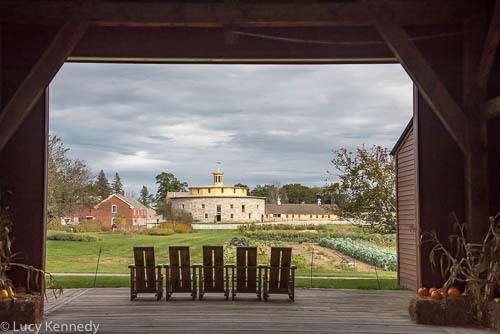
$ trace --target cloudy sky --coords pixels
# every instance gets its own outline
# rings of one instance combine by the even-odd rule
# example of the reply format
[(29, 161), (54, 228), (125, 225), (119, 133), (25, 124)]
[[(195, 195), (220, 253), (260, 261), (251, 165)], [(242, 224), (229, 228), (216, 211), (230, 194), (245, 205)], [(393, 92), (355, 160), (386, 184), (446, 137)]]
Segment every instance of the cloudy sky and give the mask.
[(327, 171), (332, 171), (332, 150), (344, 147), (353, 148), (362, 144), (392, 147), (412, 115), (412, 83), (400, 65), (165, 65), (69, 64), (64, 65), (50, 86), (50, 132), (62, 138), (72, 157), (85, 160), (96, 175), (103, 168), (111, 182), (115, 172), (119, 173), (126, 190), (138, 194), (143, 184), (152, 192), (156, 191), (154, 176), (163, 171), (168, 171), (191, 186), (212, 184), (211, 174), (217, 166), (215, 162), (221, 162), (227, 185), (242, 183), (251, 186), (278, 181), (282, 184), (299, 183), (310, 186), (326, 184)]

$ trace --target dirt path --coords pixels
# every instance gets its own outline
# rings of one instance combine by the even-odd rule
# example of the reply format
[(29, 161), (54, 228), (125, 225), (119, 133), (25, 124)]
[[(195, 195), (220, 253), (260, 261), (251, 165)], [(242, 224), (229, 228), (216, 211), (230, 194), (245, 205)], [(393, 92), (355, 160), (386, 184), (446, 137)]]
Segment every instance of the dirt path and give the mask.
[[(293, 248), (293, 254), (301, 255), (310, 261), (313, 248), (314, 250), (314, 269), (349, 270), (367, 272), (374, 272), (375, 270), (374, 266), (349, 257), (337, 251), (314, 244), (305, 244), (291, 243), (287, 245)], [(354, 264), (354, 267), (350, 267), (349, 263)]]

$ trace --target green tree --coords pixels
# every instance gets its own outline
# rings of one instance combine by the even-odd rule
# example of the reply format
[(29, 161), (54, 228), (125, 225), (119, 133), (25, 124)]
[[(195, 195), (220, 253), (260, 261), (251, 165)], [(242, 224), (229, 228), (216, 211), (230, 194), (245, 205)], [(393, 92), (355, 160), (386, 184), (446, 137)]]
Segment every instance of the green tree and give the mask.
[(395, 178), (395, 165), (390, 153), (389, 149), (378, 146), (374, 146), (369, 149), (362, 146), (353, 153), (344, 148), (334, 151), (333, 165), (340, 173), (338, 176), (340, 180), (340, 192), (344, 194), (344, 202), (342, 209), (346, 217), (355, 219), (369, 224), (373, 230), (380, 232), (394, 232), (396, 229), (396, 201)]
[(115, 176), (115, 177), (112, 184), (112, 192), (115, 194), (121, 194), (123, 191), (123, 186), (120, 178), (118, 173), (116, 171)]
[(94, 185), (94, 194), (101, 200), (105, 199), (106, 198), (111, 195), (111, 188), (109, 184), (109, 182), (102, 168), (97, 177), (97, 179)]
[(154, 199), (151, 193), (150, 195), (148, 189), (144, 184), (140, 192), (139, 200), (143, 205), (148, 206), (155, 201), (154, 200)]
[(320, 193), (321, 189), (314, 187), (309, 187), (299, 184), (286, 184), (282, 188), (287, 197), (288, 203), (299, 204), (303, 203), (308, 204), (313, 204), (317, 203), (317, 194)]
[(65, 147), (61, 139), (54, 135), (50, 135), (48, 145), (48, 187), (47, 214), (50, 219), (63, 217), (80, 209), (84, 206), (92, 206), (97, 202), (92, 190), (93, 186), (92, 182), (93, 180), (90, 170), (85, 162), (81, 160), (69, 158), (67, 154), (69, 149)]
[(238, 183), (233, 186), (235, 187), (240, 187), (247, 188), (248, 190), (249, 187), (247, 185), (239, 183)]
[(163, 216), (166, 221), (173, 221), (185, 223), (192, 223), (193, 221), (192, 214), (182, 209), (176, 209), (172, 208), (172, 203), (169, 199), (168, 201), (162, 200), (164, 201), (159, 202), (156, 208), (156, 213)]
[(155, 177), (158, 188), (155, 199), (158, 204), (164, 201), (168, 192), (176, 192), (187, 191), (188, 183), (179, 181), (172, 173), (162, 172)]
[(273, 184), (260, 185), (256, 185), (254, 189), (251, 190), (249, 194), (252, 196), (265, 197), (266, 199), (266, 203), (271, 204), (276, 204), (279, 197), (281, 203), (286, 203), (288, 202), (286, 194), (277, 181), (274, 181)]

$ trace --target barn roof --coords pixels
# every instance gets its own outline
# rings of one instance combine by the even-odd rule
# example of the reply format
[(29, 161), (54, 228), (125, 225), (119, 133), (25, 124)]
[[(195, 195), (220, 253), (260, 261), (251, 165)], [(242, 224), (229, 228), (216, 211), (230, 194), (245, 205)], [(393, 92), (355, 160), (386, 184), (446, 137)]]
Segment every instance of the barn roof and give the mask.
[(403, 142), (407, 135), (413, 127), (413, 117), (412, 117), (401, 135), (393, 148), (390, 153), (393, 157), (394, 156)]
[(129, 197), (119, 194), (113, 194), (95, 206), (95, 208), (97, 208), (103, 203), (115, 196), (122, 201), (129, 205), (131, 208), (143, 210), (147, 210), (147, 207), (135, 199), (131, 197)]

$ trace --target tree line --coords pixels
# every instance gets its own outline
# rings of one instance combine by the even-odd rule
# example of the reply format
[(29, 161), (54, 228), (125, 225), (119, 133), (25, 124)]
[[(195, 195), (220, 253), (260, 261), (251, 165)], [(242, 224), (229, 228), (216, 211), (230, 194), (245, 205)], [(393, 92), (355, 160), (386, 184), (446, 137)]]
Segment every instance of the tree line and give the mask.
[[(396, 214), (395, 165), (388, 149), (377, 145), (367, 149), (364, 145), (351, 152), (345, 148), (333, 151), (332, 162), (336, 172), (328, 172), (337, 182), (329, 181), (324, 187), (309, 187), (298, 183), (281, 185), (278, 180), (262, 185), (256, 185), (251, 191), (247, 185), (239, 183), (234, 186), (246, 187), (250, 196), (265, 197), (267, 203), (315, 204), (319, 195), (325, 204), (334, 204), (339, 215), (363, 223), (380, 232), (393, 232), (396, 228)], [(84, 161), (68, 157), (68, 149), (59, 137), (50, 135), (48, 147), (48, 196), (47, 213), (49, 218), (62, 217), (75, 212), (84, 207), (92, 207), (112, 194), (119, 194), (123, 192), (123, 186), (119, 173), (115, 172), (113, 182), (109, 182), (103, 169), (94, 177)], [(151, 194), (146, 186), (143, 186), (137, 199), (146, 206), (155, 206), (170, 212), (164, 206), (166, 196), (168, 192), (183, 192), (188, 190), (188, 183), (177, 179), (172, 173), (163, 172), (155, 176), (157, 191), (155, 195)], [(137, 197), (132, 193), (129, 197)]]
[[(115, 172), (113, 182), (108, 181), (105, 171), (101, 169), (97, 176), (93, 175), (88, 165), (83, 160), (70, 158), (68, 154), (69, 149), (65, 146), (60, 137), (50, 134), (48, 144), (48, 190), (47, 213), (48, 219), (63, 217), (76, 212), (84, 208), (92, 207), (113, 194), (123, 194), (124, 190), (122, 182), (118, 172)], [(158, 188), (156, 195), (150, 194), (148, 188), (144, 185), (136, 199), (146, 206), (155, 206), (164, 201), (168, 191), (186, 191), (188, 183), (179, 181), (172, 173), (162, 172), (155, 177)], [(134, 192), (125, 194), (129, 197), (136, 197)]]

